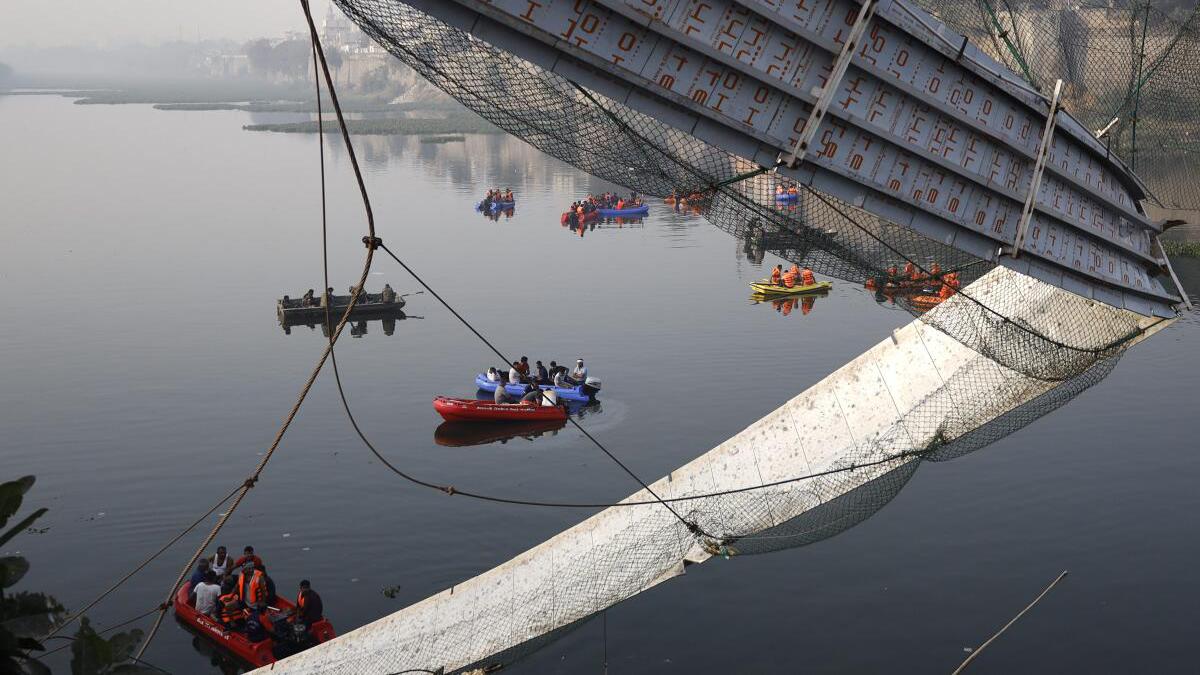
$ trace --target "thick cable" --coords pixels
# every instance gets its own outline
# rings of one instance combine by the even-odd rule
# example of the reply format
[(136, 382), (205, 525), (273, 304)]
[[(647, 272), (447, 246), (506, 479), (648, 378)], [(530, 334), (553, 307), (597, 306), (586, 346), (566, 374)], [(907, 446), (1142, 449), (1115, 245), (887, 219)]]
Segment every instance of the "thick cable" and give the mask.
[[(498, 357), (505, 363), (513, 363), (496, 346), (481, 333), (447, 301), (410, 267), (385, 245), (381, 244), (380, 248), (398, 264), (420, 285), (428, 292), (461, 323), (477, 337)], [(590, 441), (661, 504), (691, 532), (706, 535), (695, 523), (686, 519), (666, 502), (662, 500), (654, 490), (623, 462), (572, 417), (568, 416), (568, 421)], [(349, 408), (347, 404), (346, 409), (349, 415)], [(357, 422), (354, 426), (358, 432)], [(359, 430), (360, 437), (365, 438)]]
[[(97, 635), (104, 635), (123, 627), (136, 622), (160, 610), (160, 607), (157, 606), (132, 618), (97, 631)], [(36, 655), (36, 659), (40, 660), (69, 647), (71, 642)], [(68, 636), (47, 636), (67, 640), (74, 642), (75, 638)]]
[(40, 639), (45, 640), (55, 635), (102, 601), (136, 574), (143, 569), (181, 539), (223, 505), (240, 489), (240, 485), (225, 496), (204, 513), (147, 558), (128, 572), (95, 598), (80, 609), (75, 611)]
[[(332, 83), (332, 79), (307, 0), (299, 0), (301, 5), (330, 95), (360, 192), (366, 214), (369, 235), (363, 239), (368, 249), (360, 278), (351, 295), (349, 302), (321, 356), (303, 386), (295, 402), (276, 434), (272, 443), (250, 476), (238, 491), (233, 503), (220, 519), (182, 570), (171, 587), (155, 621), (139, 649), (136, 658), (140, 658), (145, 652), (158, 630), (177, 589), (187, 575), (195, 561), (203, 554), (258, 480), (288, 430), (330, 354), (332, 346), (340, 336), (356, 304), (368, 277), (375, 249), (381, 243), (376, 236), (372, 210), (361, 170), (354, 151), (342, 110)], [(332, 296), (326, 291), (326, 305), (332, 302)]]

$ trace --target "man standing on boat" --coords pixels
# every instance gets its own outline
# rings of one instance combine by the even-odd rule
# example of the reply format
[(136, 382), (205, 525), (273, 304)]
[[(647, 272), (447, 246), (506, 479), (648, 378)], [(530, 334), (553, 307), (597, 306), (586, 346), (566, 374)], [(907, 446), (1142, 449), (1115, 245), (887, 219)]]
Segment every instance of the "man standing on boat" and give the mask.
[(573, 385), (583, 385), (587, 378), (588, 371), (584, 364), (583, 359), (577, 359), (576, 367), (572, 370), (568, 379)]

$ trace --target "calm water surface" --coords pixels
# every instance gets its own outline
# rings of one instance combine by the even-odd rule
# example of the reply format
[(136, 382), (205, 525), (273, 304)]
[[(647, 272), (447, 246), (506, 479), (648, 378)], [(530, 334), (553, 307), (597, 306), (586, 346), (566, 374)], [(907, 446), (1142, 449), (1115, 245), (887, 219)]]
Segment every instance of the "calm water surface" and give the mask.
[[(145, 106), (78, 106), (56, 97), (0, 97), (0, 274), (8, 305), (0, 329), (0, 478), (37, 474), (30, 504), (50, 507), (42, 532), (12, 542), (34, 564), (25, 586), (50, 591), (77, 608), (242, 480), (259, 459), (322, 348), (322, 333), (301, 326), (286, 335), (274, 318), (274, 298), (321, 286), (316, 137), (242, 132), (252, 116), (236, 112), (160, 112)], [(1110, 377), (1062, 410), (987, 449), (951, 462), (924, 465), (895, 501), (857, 528), (809, 547), (694, 566), (686, 576), (609, 611), (607, 655), (612, 673), (947, 672), (1064, 568), (1073, 574), (975, 664), (975, 672), (1196, 672), (1192, 648), (1200, 615), (1200, 581), (1195, 573), (1200, 467), (1194, 435), (1200, 344), (1194, 315), (1133, 350)], [(908, 314), (878, 308), (868, 294), (842, 281), (806, 315), (749, 303), (746, 286), (777, 261), (747, 261), (738, 242), (700, 219), (657, 207), (641, 226), (571, 233), (557, 219), (569, 200), (608, 187), (505, 136), (440, 145), (405, 137), (358, 137), (381, 237), (505, 350), (545, 361), (584, 358), (604, 383), (601, 406), (582, 422), (646, 479), (654, 479), (717, 444), (909, 321)], [(340, 411), (331, 377), (322, 376), (262, 480), (218, 539), (231, 550), (255, 544), (283, 591), (310, 577), (343, 632), (484, 571), (584, 518), (585, 513), (483, 504), (420, 490), (392, 476), (358, 443)], [(365, 428), (393, 462), (422, 477), (480, 491), (553, 500), (616, 500), (637, 487), (574, 431), (464, 448), (437, 445), (433, 394), (471, 395), (473, 373), (494, 360), (428, 296), (414, 296), (390, 337), (374, 322), (360, 340), (345, 335), (337, 351), (352, 402)], [(331, 273), (339, 292), (354, 281), (363, 256), (364, 219), (348, 164), (340, 152), (331, 158)], [(515, 672), (602, 672), (602, 625), (595, 620), (511, 669)], [(100, 627), (155, 606), (189, 551), (179, 547), (91, 614)], [(175, 673), (217, 670), (183, 629), (168, 621), (146, 658)], [(484, 188), (510, 185), (521, 200), (514, 218), (490, 222), (471, 210)], [(379, 257), (368, 288), (418, 289), (393, 262)]]

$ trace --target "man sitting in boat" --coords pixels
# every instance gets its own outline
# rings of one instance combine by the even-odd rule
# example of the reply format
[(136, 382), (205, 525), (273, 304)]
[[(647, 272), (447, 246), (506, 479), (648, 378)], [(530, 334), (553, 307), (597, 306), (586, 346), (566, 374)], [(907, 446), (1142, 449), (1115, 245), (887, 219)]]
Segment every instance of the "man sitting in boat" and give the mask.
[(236, 630), (245, 618), (245, 614), (235, 581), (231, 577), (226, 579), (221, 589), (222, 593), (218, 599), (218, 618), (221, 624), (230, 630)]
[(212, 570), (208, 570), (200, 584), (191, 587), (190, 594), (194, 596), (194, 604), (196, 611), (214, 618), (218, 618), (218, 601), (221, 595), (221, 586), (216, 583), (216, 575)]
[(236, 569), (241, 569), (247, 562), (251, 562), (258, 568), (263, 567), (263, 562), (261, 558), (255, 554), (254, 547), (248, 545), (244, 547), (243, 555), (236, 560), (232, 566)]
[(487, 379), (492, 382), (500, 383), (500, 375), (498, 370), (494, 367), (489, 367), (487, 375)]
[(549, 376), (546, 368), (540, 360), (536, 361), (535, 374), (535, 380), (537, 384), (545, 384), (549, 382)]
[(497, 404), (510, 403), (511, 399), (507, 393), (505, 385), (503, 382), (498, 382), (494, 394), (494, 402)]
[(802, 284), (806, 286), (811, 286), (816, 284), (815, 276), (811, 269), (807, 268), (807, 267), (800, 271), (800, 279)]
[(794, 264), (793, 266), (782, 275), (782, 285), (787, 288), (791, 288), (795, 286), (800, 276), (800, 272), (798, 266)]
[(772, 285), (782, 285), (782, 265), (776, 265), (772, 271), (770, 279)]
[(520, 365), (518, 361), (514, 361), (511, 366), (508, 375), (508, 382), (511, 384), (518, 384), (522, 382), (522, 379), (520, 369)]
[(299, 583), (299, 590), (295, 604), (296, 612), (290, 619), (293, 623), (300, 623), (308, 627), (319, 621), (323, 618), (323, 603), (316, 591), (312, 590), (309, 580), (305, 579)]
[(255, 566), (253, 562), (246, 562), (242, 568), (242, 573), (237, 584), (238, 594), (245, 608), (254, 616), (267, 608), (269, 593), (265, 574)]
[(503, 200), (505, 202), (514, 202), (514, 196), (511, 188), (507, 188)]

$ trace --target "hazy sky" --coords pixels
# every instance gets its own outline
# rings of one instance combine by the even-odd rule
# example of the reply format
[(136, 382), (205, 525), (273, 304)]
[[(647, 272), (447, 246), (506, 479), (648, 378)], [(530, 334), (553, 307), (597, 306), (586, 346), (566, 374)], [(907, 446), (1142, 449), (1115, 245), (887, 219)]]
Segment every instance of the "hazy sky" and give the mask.
[[(154, 44), (181, 37), (185, 40), (216, 38), (229, 38), (241, 41), (254, 37), (279, 35), (288, 30), (302, 30), (304, 26), (299, 0), (1, 0), (0, 5), (0, 47), (83, 45), (103, 46), (133, 42)], [(329, 0), (310, 0), (318, 26), (328, 7)]]

